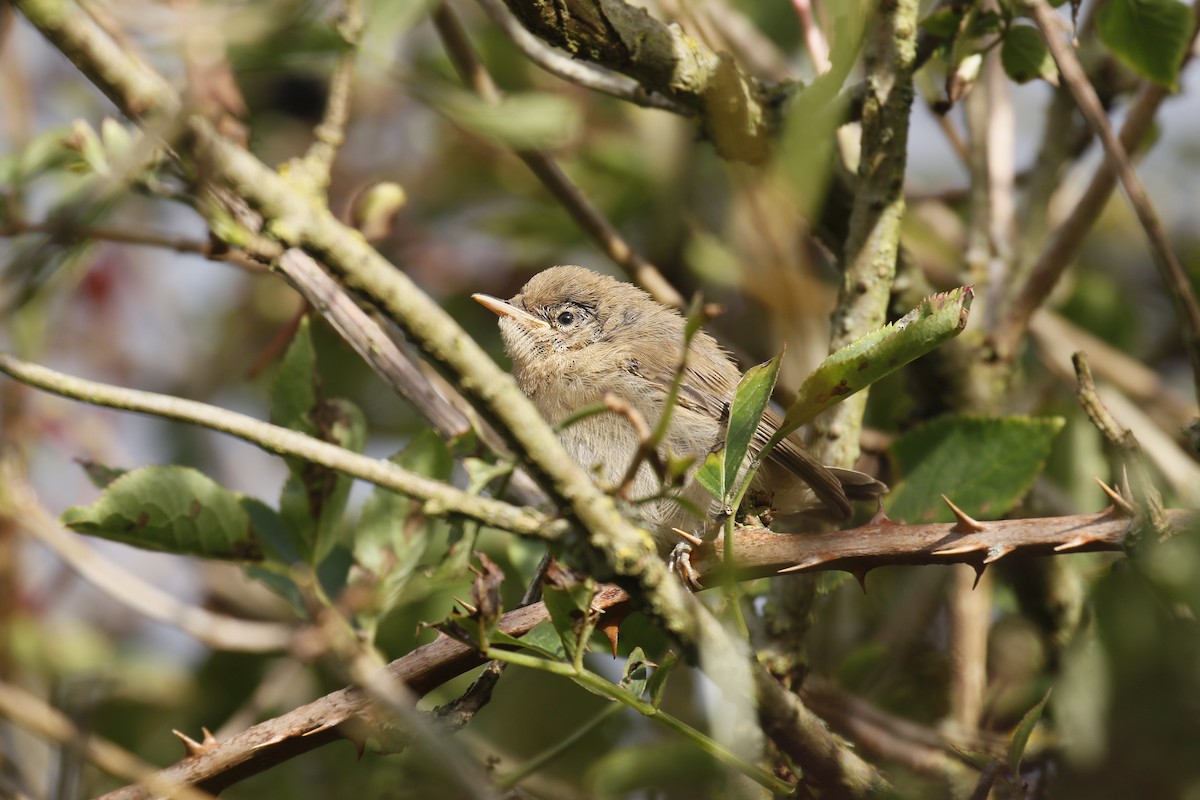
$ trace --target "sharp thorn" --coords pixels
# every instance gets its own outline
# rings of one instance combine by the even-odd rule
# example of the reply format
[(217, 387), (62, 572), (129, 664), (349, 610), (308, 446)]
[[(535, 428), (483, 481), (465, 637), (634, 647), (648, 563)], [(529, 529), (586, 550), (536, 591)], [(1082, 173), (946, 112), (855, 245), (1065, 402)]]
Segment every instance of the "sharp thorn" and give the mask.
[(1082, 547), (1097, 541), (1096, 537), (1085, 536), (1081, 535), (1076, 537), (1053, 548), (1055, 552), (1062, 552)]
[(972, 590), (975, 590), (978, 586), (985, 572), (987, 566), (986, 562), (982, 563), (974, 564), (971, 565), (976, 574), (975, 579), (973, 583)]
[(672, 528), (672, 531), (686, 541), (696, 547), (701, 547), (704, 543), (702, 539), (689, 532), (683, 530), (679, 528)]
[(792, 566), (778, 570), (778, 574), (785, 574), (793, 572), (798, 572), (811, 569), (830, 560), (827, 556), (811, 556)]
[(869, 569), (852, 570), (847, 570), (858, 582), (864, 594), (867, 592), (866, 579)]
[(332, 721), (328, 721), (310, 730), (306, 731), (301, 735), (304, 737), (309, 737), (338, 726), (340, 723)]
[(888, 516), (884, 509), (881, 497), (877, 498), (877, 508), (872, 517), (867, 521), (866, 526), (885, 525), (893, 525), (898, 524)]
[(974, 542), (942, 548), (931, 552), (930, 555), (941, 556), (945, 556), (960, 555), (988, 549), (988, 545), (981, 542)]
[(611, 646), (612, 654), (614, 659), (618, 657), (618, 648), (619, 626), (615, 625), (602, 626), (602, 631), (608, 640)]
[(1118, 512), (1128, 516), (1134, 515), (1135, 509), (1131, 503), (1118, 491), (1111, 487), (1098, 477), (1093, 478), (1110, 500), (1114, 507)]
[(464, 608), (471, 615), (478, 613), (477, 607), (457, 597), (452, 595), (452, 598)]
[(1011, 545), (993, 545), (988, 550), (988, 554), (982, 563), (985, 565), (997, 562), (1015, 550), (1016, 548)]
[(202, 728), (204, 734), (202, 742), (198, 742), (186, 734), (176, 729), (172, 729), (172, 733), (182, 741), (189, 756), (196, 756), (202, 754), (218, 743), (212, 733), (206, 728)]
[(980, 532), (986, 529), (984, 525), (971, 517), (956, 505), (943, 493), (941, 497), (955, 515), (957, 522), (953, 530), (960, 533)]

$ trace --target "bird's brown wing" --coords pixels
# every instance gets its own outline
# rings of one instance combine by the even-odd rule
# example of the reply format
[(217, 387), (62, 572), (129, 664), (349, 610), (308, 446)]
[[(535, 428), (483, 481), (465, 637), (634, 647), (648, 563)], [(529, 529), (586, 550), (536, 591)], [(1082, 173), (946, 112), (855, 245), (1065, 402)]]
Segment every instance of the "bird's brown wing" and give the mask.
[[(789, 437), (774, 448), (766, 460), (770, 463), (777, 463), (802, 479), (837, 517), (850, 518), (852, 512), (845, 485), (854, 486), (870, 483), (883, 486), (869, 476), (852, 470), (830, 469), (806, 452), (794, 437)], [(728, 408), (737, 380), (736, 370), (730, 365), (731, 376), (711, 370), (698, 369), (689, 364), (685, 371), (677, 402), (682, 406), (724, 422), (728, 415)], [(767, 408), (753, 438), (755, 452), (763, 447), (782, 422), (780, 416), (771, 409)], [(638, 371), (646, 380), (658, 384), (665, 393), (670, 387), (675, 375), (647, 370), (643, 367)], [(851, 492), (857, 496), (862, 493)]]

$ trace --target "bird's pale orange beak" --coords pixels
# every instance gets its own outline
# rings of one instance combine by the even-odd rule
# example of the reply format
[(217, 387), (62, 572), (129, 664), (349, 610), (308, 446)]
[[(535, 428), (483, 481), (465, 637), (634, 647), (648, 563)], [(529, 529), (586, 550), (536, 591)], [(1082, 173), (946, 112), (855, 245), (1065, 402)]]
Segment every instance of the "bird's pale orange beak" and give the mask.
[(472, 295), (473, 299), (499, 316), (511, 318), (526, 328), (549, 327), (549, 323), (543, 319), (532, 314), (504, 300), (484, 294), (477, 293)]

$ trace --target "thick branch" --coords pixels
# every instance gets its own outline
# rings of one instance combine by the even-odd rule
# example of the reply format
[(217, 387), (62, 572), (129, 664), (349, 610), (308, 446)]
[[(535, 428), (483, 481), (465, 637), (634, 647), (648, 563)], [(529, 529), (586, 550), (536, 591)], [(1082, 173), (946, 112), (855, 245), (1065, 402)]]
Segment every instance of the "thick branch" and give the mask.
[[(841, 296), (833, 317), (831, 353), (884, 324), (896, 267), (901, 223), (905, 209), (904, 188), (909, 120), (914, 91), (912, 80), (916, 49), (917, 7), (915, 0), (881, 4), (870, 24), (864, 51), (867, 71), (862, 117), (862, 151), (857, 185), (844, 254)], [(858, 456), (858, 441), (868, 393), (864, 390), (818, 417), (813, 426), (812, 453), (825, 463), (851, 467)]]
[(531, 33), (576, 57), (632, 77), (647, 90), (674, 99), (700, 118), (723, 158), (761, 163), (770, 151), (771, 101), (767, 91), (743, 71), (727, 53), (716, 53), (687, 35), (676, 25), (667, 25), (640, 8), (618, 0), (559, 0), (555, 2), (533, 3), (505, 0), (510, 10)]

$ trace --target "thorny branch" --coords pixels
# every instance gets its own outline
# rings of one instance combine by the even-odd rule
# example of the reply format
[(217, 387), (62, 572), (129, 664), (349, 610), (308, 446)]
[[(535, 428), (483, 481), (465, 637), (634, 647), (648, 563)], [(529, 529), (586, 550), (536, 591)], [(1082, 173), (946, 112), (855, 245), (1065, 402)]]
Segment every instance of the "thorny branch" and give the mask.
[[(1094, 551), (1121, 551), (1133, 521), (1123, 514), (1108, 510), (1099, 513), (1055, 518), (983, 522), (984, 531), (962, 531), (959, 523), (911, 525), (885, 522), (844, 531), (789, 536), (761, 530), (738, 531), (739, 575), (745, 578), (773, 575), (790, 567), (805, 571), (846, 570), (864, 582), (869, 569), (892, 564), (970, 564), (980, 571), (1000, 559)], [(347, 687), (252, 728), (162, 771), (161, 777), (215, 791), (341, 737), (337, 728), (366, 712), (368, 701), (358, 690)], [(387, 673), (419, 696), (483, 662), (483, 657), (466, 645), (444, 636), (389, 663)], [(498, 629), (517, 638), (549, 618), (544, 605), (539, 603), (503, 614)], [(601, 586), (592, 603), (606, 613), (628, 608), (631, 595), (614, 585)], [(704, 583), (723, 580), (720, 545), (697, 561)], [(1200, 526), (1200, 513), (1172, 509), (1166, 513), (1171, 526), (1181, 530)], [(131, 800), (146, 797), (137, 787), (128, 787), (106, 796), (106, 800)]]

